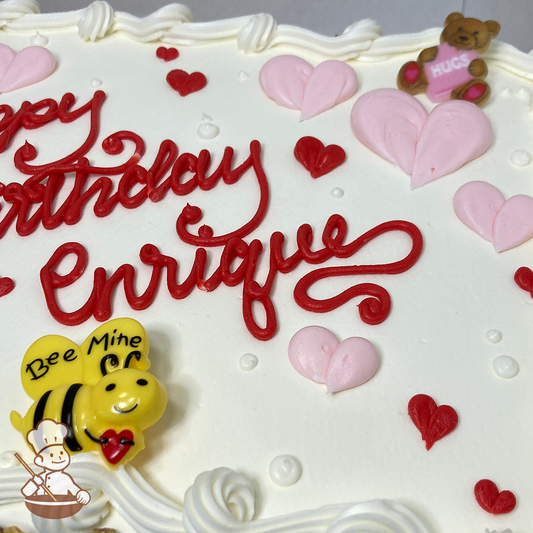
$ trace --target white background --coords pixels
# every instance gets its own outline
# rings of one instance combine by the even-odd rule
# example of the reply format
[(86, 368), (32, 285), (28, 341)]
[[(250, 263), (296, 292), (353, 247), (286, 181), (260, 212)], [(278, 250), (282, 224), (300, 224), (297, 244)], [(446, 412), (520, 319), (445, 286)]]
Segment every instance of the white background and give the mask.
[[(353, 22), (366, 18), (374, 19), (382, 26), (384, 35), (419, 31), (431, 27), (441, 27), (447, 15), (454, 11), (462, 11), (464, 1), (465, 5), (464, 15), (486, 20), (491, 19), (499, 21), (503, 29), (498, 39), (512, 44), (526, 52), (533, 50), (533, 0), (333, 0), (183, 0), (192, 11), (195, 22), (214, 20), (264, 12), (271, 13), (279, 24), (292, 24), (327, 35), (339, 34)], [(173, 0), (109, 0), (115, 11), (125, 11), (140, 16), (145, 16)], [(86, 7), (92, 0), (40, 0), (41, 12), (67, 11)]]

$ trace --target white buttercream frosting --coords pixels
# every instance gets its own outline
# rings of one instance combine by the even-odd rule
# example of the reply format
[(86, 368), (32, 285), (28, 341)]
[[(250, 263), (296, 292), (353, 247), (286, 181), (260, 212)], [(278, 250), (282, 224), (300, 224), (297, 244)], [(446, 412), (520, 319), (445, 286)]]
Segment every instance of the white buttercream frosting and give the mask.
[(115, 12), (109, 4), (102, 0), (97, 0), (84, 9), (64, 13), (40, 14), (38, 4), (33, 0), (6, 0), (0, 3), (0, 26), (7, 31), (32, 31), (40, 29), (55, 30), (64, 30), (76, 27), (81, 38), (85, 41), (94, 41), (116, 32), (123, 32), (136, 41), (147, 42), (159, 40), (177, 24), (193, 21), (190, 9), (180, 4), (171, 4), (161, 8), (145, 18), (136, 17), (127, 13)]
[[(78, 26), (80, 38), (86, 41), (94, 41), (119, 31), (140, 42), (160, 41), (171, 44), (192, 46), (235, 39), (238, 49), (246, 53), (257, 53), (277, 45), (288, 45), (317, 53), (325, 57), (343, 60), (357, 59), (363, 61), (383, 61), (401, 54), (414, 53), (438, 43), (441, 28), (435, 28), (416, 33), (381, 37), (381, 27), (371, 20), (362, 20), (349, 25), (340, 36), (326, 36), (290, 25), (278, 25), (270, 14), (260, 14), (204, 23), (193, 23), (191, 11), (182, 4), (171, 4), (160, 9), (145, 18), (140, 18), (121, 12), (115, 12), (105, 0), (97, 0), (83, 10), (54, 14), (39, 14), (39, 6), (35, 0), (4, 0), (0, 5), (0, 28), (7, 30), (67, 29)], [(533, 79), (533, 57), (507, 44), (494, 41), (484, 56), (485, 59), (519, 76)]]
[[(255, 490), (247, 477), (228, 468), (220, 468), (200, 474), (186, 493), (183, 506), (157, 493), (140, 475), (133, 467), (121, 467), (115, 470), (108, 470), (94, 455), (82, 454), (74, 456), (68, 471), (81, 486), (90, 488), (91, 502), (73, 517), (60, 520), (47, 520), (33, 515), (34, 525), (40, 533), (89, 533), (107, 516), (110, 502), (113, 506), (135, 530), (156, 533), (218, 533), (242, 531), (258, 533), (297, 533), (303, 531), (310, 533), (348, 533), (358, 531), (371, 531), (377, 533), (428, 533), (420, 521), (404, 506), (388, 500), (378, 500), (352, 505), (329, 506), (314, 510), (300, 512), (264, 520), (254, 520), (255, 508)], [(27, 482), (28, 474), (22, 467), (12, 467), (0, 472), (0, 505), (23, 500), (19, 488)]]
[(246, 53), (253, 52), (259, 52), (267, 48), (271, 40), (273, 34), (276, 30), (277, 26), (276, 22), (272, 16), (268, 14), (260, 14), (252, 16), (244, 27), (237, 33), (237, 44), (238, 48)]
[(39, 3), (35, 0), (5, 0), (0, 3), (0, 29), (11, 25), (17, 20), (27, 15), (40, 13)]
[(106, 1), (98, 0), (91, 4), (84, 10), (83, 15), (78, 23), (79, 33), (80, 37), (85, 41), (95, 41), (103, 37), (108, 33), (112, 26), (114, 21), (114, 12), (111, 6)]
[[(152, 342), (154, 373), (168, 385), (170, 407), (159, 424), (146, 433), (147, 448), (134, 461), (153, 488), (133, 468), (103, 469), (92, 456), (75, 456), (69, 470), (81, 487), (96, 487), (92, 502), (74, 521), (37, 524), (54, 532), (89, 531), (97, 523), (125, 532), (310, 533), (366, 532), (426, 533), (414, 516), (402, 506), (383, 500), (363, 504), (320, 507), (327, 503), (385, 498), (406, 504), (435, 531), (484, 531), (487, 515), (476, 505), (472, 486), (486, 475), (518, 496), (512, 527), (526, 531), (532, 521), (526, 503), (533, 497), (527, 472), (533, 469), (533, 457), (524, 432), (524, 408), (514, 412), (510, 406), (533, 406), (533, 391), (525, 386), (531, 367), (527, 355), (532, 336), (528, 315), (531, 296), (514, 285), (512, 276), (518, 266), (531, 264), (532, 241), (500, 255), (453, 217), (452, 198), (459, 185), (474, 180), (490, 180), (508, 196), (533, 193), (527, 170), (509, 163), (512, 152), (530, 146), (531, 115), (521, 94), (533, 84), (493, 65), (525, 73), (533, 61), (511, 47), (492, 47), (487, 54), (492, 97), (484, 110), (493, 125), (496, 142), (483, 157), (421, 190), (411, 193), (406, 175), (362, 146), (349, 130), (349, 114), (354, 102), (364, 91), (393, 86), (400, 66), (439, 38), (440, 28), (403, 36), (379, 37), (379, 28), (371, 21), (356, 22), (338, 37), (328, 37), (276, 23), (268, 15), (194, 24), (187, 8), (174, 3), (142, 19), (111, 10), (105, 3), (64, 14), (39, 15), (37, 3), (16, 1), (0, 4), (1, 40), (18, 50), (39, 30), (48, 37), (59, 68), (41, 84), (3, 95), (1, 101), (18, 111), (22, 102), (74, 93), (77, 108), (89, 100), (99, 79), (106, 94), (98, 143), (88, 156), (93, 165), (105, 166), (128, 157), (103, 154), (100, 141), (117, 130), (133, 130), (143, 138), (148, 149), (140, 164), (152, 168), (161, 140), (175, 140), (181, 153), (211, 152), (210, 174), (219, 166), (225, 146), (234, 148), (233, 169), (247, 159), (252, 138), (262, 142), (261, 160), (272, 192), (267, 216), (252, 236), (264, 244), (257, 277), (262, 284), (267, 276), (270, 237), (276, 230), (285, 233), (284, 255), (295, 252), (297, 227), (308, 222), (314, 231), (313, 250), (320, 249), (324, 223), (335, 212), (348, 220), (349, 242), (385, 220), (409, 220), (421, 229), (426, 243), (419, 264), (400, 276), (360, 276), (323, 280), (311, 292), (324, 299), (358, 282), (378, 283), (390, 292), (394, 307), (385, 324), (375, 327), (359, 321), (356, 299), (331, 312), (315, 315), (297, 307), (292, 295), (298, 279), (316, 267), (307, 264), (276, 279), (273, 298), (280, 329), (270, 342), (257, 341), (248, 333), (242, 319), (242, 287), (222, 287), (208, 294), (195, 289), (186, 300), (171, 300), (164, 281), (151, 308), (133, 312), (118, 285), (113, 316), (135, 316), (146, 326)], [(4, 365), (0, 377), (5, 416), (13, 408), (24, 414), (31, 404), (20, 383), (20, 360), (31, 341), (53, 332), (80, 342), (95, 326), (93, 319), (74, 328), (61, 325), (49, 315), (39, 283), (39, 272), (56, 248), (66, 242), (81, 242), (91, 257), (86, 273), (72, 287), (59, 290), (61, 303), (69, 312), (80, 307), (89, 296), (95, 268), (102, 267), (111, 275), (123, 263), (135, 265), (137, 290), (146, 288), (150, 268), (139, 261), (140, 247), (149, 242), (179, 262), (178, 281), (187, 279), (196, 249), (178, 240), (175, 230), (177, 216), (188, 202), (204, 209), (205, 221), (219, 234), (238, 228), (254, 214), (258, 200), (257, 184), (250, 168), (241, 181), (179, 197), (171, 193), (159, 203), (148, 202), (136, 211), (119, 207), (107, 220), (95, 216), (91, 199), (79, 224), (19, 237), (12, 226), (2, 239), (1, 276), (13, 276), (17, 289), (1, 298)], [(363, 335), (377, 344), (383, 362), (375, 378), (361, 388), (328, 398), (292, 371), (286, 356), (288, 341), (298, 329), (317, 322), (342, 336)], [(316, 66), (322, 57), (358, 58), (351, 63), (362, 83), (353, 99), (301, 124), (297, 113), (269, 101), (259, 88), (258, 74), (268, 57), (297, 53)], [(68, 124), (54, 121), (39, 129), (18, 131), (0, 161), (1, 183), (26, 180), (13, 166), (13, 155), (27, 140), (38, 148), (38, 163), (60, 158), (81, 144), (88, 133), (86, 117)], [(422, 392), (456, 408), (462, 421), (457, 429), (427, 452), (406, 411), (410, 396)], [(293, 158), (295, 142), (306, 134), (344, 147), (347, 162), (317, 181)], [(1, 525), (18, 523), (24, 531), (35, 531), (19, 490), (29, 475), (20, 467), (0, 469)], [(383, 263), (405, 254), (409, 243), (393, 233), (370, 243), (350, 259), (331, 258), (331, 266)], [(269, 460), (281, 453), (293, 453), (304, 466), (304, 473), (295, 486), (280, 489), (268, 476)], [(206, 88), (183, 98), (169, 87), (164, 77), (172, 68), (203, 72), (209, 80)], [(509, 383), (492, 372), (492, 361), (502, 353), (510, 353), (520, 362), (520, 373)], [(174, 40), (190, 45), (175, 63), (166, 63), (156, 56), (157, 42)], [(24, 449), (23, 440), (4, 415), (0, 420), (4, 449)], [(204, 113), (212, 116), (221, 134), (208, 142), (196, 134)], [(261, 363), (247, 374), (238, 364), (243, 353), (253, 353)], [(505, 332), (501, 345), (491, 345), (484, 335), (493, 326)], [(218, 267), (221, 249), (208, 249), (207, 276)], [(197, 474), (225, 464), (247, 476), (225, 469)], [(60, 195), (69, 194), (73, 180), (68, 176)], [(1, 197), (2, 220), (10, 205)], [(185, 519), (180, 501), (186, 493)], [(131, 39), (154, 42), (140, 46)], [(417, 99), (430, 109), (426, 97)]]

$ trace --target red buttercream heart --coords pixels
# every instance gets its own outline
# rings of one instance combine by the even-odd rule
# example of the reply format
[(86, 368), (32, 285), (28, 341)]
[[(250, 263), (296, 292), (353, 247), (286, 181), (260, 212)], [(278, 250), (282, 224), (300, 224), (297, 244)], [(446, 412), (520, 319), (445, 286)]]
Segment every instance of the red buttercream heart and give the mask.
[(339, 166), (345, 161), (346, 157), (345, 151), (339, 145), (332, 145), (324, 146), (321, 141), (311, 136), (307, 136), (300, 139), (297, 143), (294, 149), (294, 156), (311, 174), (311, 178), (317, 178), (327, 174)]
[(170, 86), (182, 96), (186, 96), (194, 92), (196, 92), (204, 88), (207, 84), (207, 80), (204, 74), (197, 72), (190, 74), (182, 70), (177, 69), (169, 72), (166, 79)]
[(511, 491), (507, 490), (499, 492), (495, 483), (487, 479), (483, 479), (476, 484), (474, 491), (476, 500), (481, 507), (488, 512), (494, 514), (503, 514), (511, 512), (516, 507), (516, 497)]
[(458, 423), (458, 416), (456, 411), (451, 407), (447, 405), (437, 406), (436, 402), (428, 395), (420, 394), (414, 396), (410, 401), (408, 405), (408, 413), (415, 425), (419, 430), (423, 439), (426, 443), (426, 449), (429, 450), (435, 442), (441, 439), (455, 429)]
[(516, 272), (514, 276), (515, 283), (522, 289), (526, 291), (531, 293), (533, 298), (533, 272), (530, 268), (526, 267), (520, 267)]
[(0, 297), (4, 296), (8, 294), (13, 290), (15, 285), (12, 279), (11, 279), (7, 277), (4, 277), (0, 278)]
[(162, 59), (166, 62), (171, 61), (179, 57), (179, 51), (175, 48), (173, 48), (159, 47), (156, 52), (156, 56), (161, 59)]
[(123, 458), (134, 443), (134, 434), (129, 430), (122, 430), (118, 435), (114, 429), (108, 429), (101, 435), (100, 439), (103, 455), (109, 463), (115, 465)]

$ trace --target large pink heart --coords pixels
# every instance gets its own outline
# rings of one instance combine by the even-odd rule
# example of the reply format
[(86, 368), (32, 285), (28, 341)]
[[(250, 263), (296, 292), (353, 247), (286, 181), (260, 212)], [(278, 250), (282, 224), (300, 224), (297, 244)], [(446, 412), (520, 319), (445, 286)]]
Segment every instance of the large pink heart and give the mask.
[(492, 129), (489, 119), (476, 105), (462, 101), (449, 101), (436, 106), (428, 116), (418, 99), (404, 92), (394, 89), (379, 89), (365, 94), (356, 101), (352, 110), (351, 119), (352, 130), (360, 142), (390, 162), (396, 164), (411, 176), (411, 188), (414, 189), (453, 172), (465, 164), (483, 154), (492, 144)]
[(419, 101), (403, 91), (392, 89), (379, 89), (369, 92), (358, 98), (353, 107), (351, 117), (352, 130), (359, 141), (367, 147), (388, 161), (397, 165), (408, 174), (412, 173), (418, 139), (423, 126), (427, 119), (428, 113)]
[(368, 340), (358, 337), (352, 337), (339, 342), (335, 335), (326, 328), (318, 326), (309, 326), (300, 330), (294, 335), (289, 344), (289, 359), (295, 370), (303, 376), (317, 383), (326, 383), (328, 393), (337, 392), (358, 386), (372, 378), (379, 366), (379, 357), (374, 347)]
[(341, 61), (335, 60), (329, 60), (320, 64), (315, 68), (304, 60), (296, 56), (285, 55), (273, 58), (266, 62), (260, 71), (259, 80), (265, 94), (279, 105), (292, 109), (301, 109), (301, 120), (307, 120), (351, 98), (358, 88), (358, 78), (353, 68)]
[(474, 181), (466, 184), (459, 188), (454, 197), (453, 203), (455, 212), (459, 219), (468, 227), (485, 239), (494, 244), (495, 249), (499, 252), (514, 248), (533, 237), (533, 198), (525, 195), (517, 195), (510, 198), (506, 201), (500, 191), (488, 182)]
[(415, 189), (453, 172), (467, 163), (482, 155), (490, 146), (492, 142), (492, 128), (489, 119), (479, 107), (469, 102), (453, 100), (442, 103), (434, 108), (423, 127), (416, 148), (416, 153), (411, 180), (411, 188)]
[(17, 53), (7, 46), (0, 43), (0, 93), (5, 93), (31, 85), (41, 81), (46, 78), (55, 70), (56, 64), (56, 60), (52, 53), (45, 48), (38, 46), (31, 46), (23, 49)]

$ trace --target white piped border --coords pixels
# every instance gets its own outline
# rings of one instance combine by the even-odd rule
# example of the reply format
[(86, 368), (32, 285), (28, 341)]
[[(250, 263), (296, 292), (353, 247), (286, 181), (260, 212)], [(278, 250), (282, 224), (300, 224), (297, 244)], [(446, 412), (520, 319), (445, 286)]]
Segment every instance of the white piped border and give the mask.
[[(221, 468), (200, 474), (186, 492), (183, 505), (167, 498), (155, 491), (132, 466), (127, 466), (112, 470), (104, 466), (96, 455), (86, 453), (73, 456), (69, 472), (81, 486), (89, 488), (92, 495), (91, 502), (73, 517), (60, 520), (48, 520), (32, 515), (35, 526), (40, 533), (90, 533), (108, 513), (109, 502), (134, 530), (150, 533), (219, 533), (224, 532), (241, 533), (299, 533), (303, 531), (317, 533), (346, 533), (352, 531), (375, 531), (391, 533), (430, 533), (417, 517), (404, 506), (389, 500), (376, 500), (355, 504), (334, 505), (267, 519), (253, 520), (255, 512), (255, 494), (252, 484), (245, 476), (227, 468)], [(23, 500), (20, 488), (27, 480), (28, 474), (21, 466), (0, 469), (0, 505), (16, 503)]]
[[(325, 36), (290, 25), (278, 25), (271, 15), (260, 14), (204, 23), (193, 23), (191, 11), (183, 4), (170, 4), (143, 18), (116, 11), (105, 0), (97, 0), (84, 9), (65, 13), (41, 14), (37, 0), (5, 0), (0, 3), (0, 28), (5, 31), (70, 30), (77, 28), (79, 36), (85, 41), (96, 41), (119, 31), (138, 42), (156, 42), (186, 46), (202, 45), (235, 39), (238, 49), (246, 53), (256, 53), (283, 44), (313, 52), (323, 57), (342, 60), (383, 61), (402, 54), (415, 53), (438, 42), (441, 28), (435, 28), (412, 34), (404, 34), (381, 37), (381, 28), (375, 21), (363, 20), (348, 26), (342, 35), (334, 37)], [(520, 51), (511, 45), (495, 41), (484, 55), (489, 62), (520, 77), (533, 80), (533, 56)]]

